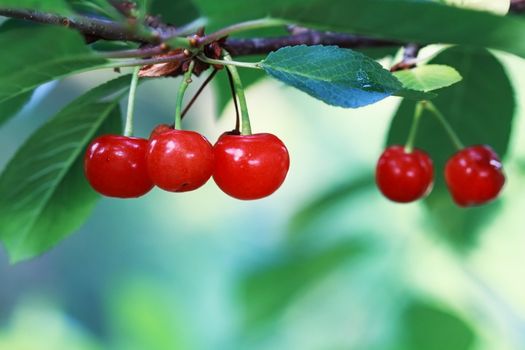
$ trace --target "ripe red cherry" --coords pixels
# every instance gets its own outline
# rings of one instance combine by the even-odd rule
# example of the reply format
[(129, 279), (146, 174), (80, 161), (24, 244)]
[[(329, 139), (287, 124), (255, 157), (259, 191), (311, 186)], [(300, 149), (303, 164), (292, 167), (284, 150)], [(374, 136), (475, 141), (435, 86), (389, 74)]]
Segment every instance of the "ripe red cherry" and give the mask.
[(211, 176), (213, 171), (213, 153), (212, 146), (206, 138), (196, 132), (171, 129), (155, 135), (150, 139), (147, 154), (147, 163), (149, 175), (155, 185), (167, 191), (176, 192), (184, 192), (194, 190), (205, 184)]
[(87, 149), (84, 160), (84, 169), (86, 178), (94, 189), (98, 192), (108, 197), (130, 198), (142, 196), (152, 189), (153, 184), (148, 175), (146, 164), (146, 152), (148, 143), (145, 139), (115, 135), (105, 135), (97, 138), (91, 142)]
[(150, 139), (157, 135), (161, 134), (165, 132), (173, 130), (173, 127), (167, 124), (159, 124), (153, 129), (150, 135)]
[(271, 134), (265, 133), (249, 135), (235, 135), (226, 133), (221, 136), (214, 147), (215, 164), (213, 178), (216, 183), (222, 191), (235, 198), (245, 200), (259, 199), (271, 195), (280, 187), (286, 177), (289, 167), (289, 155), (287, 149), (281, 140)]
[(389, 147), (383, 152), (378, 161), (376, 169), (376, 182), (378, 187), (384, 196), (395, 202), (406, 203), (414, 201), (423, 197), (429, 193), (433, 184), (433, 163), (429, 156), (423, 150), (415, 149), (409, 154), (403, 146), (395, 145)]
[(490, 201), (497, 197), (505, 182), (505, 177), (503, 173), (501, 162), (498, 155), (493, 151), (491, 147), (484, 145), (478, 145), (463, 149), (455, 154), (447, 161), (445, 169), (445, 179), (450, 192), (456, 204), (463, 207), (479, 205)]

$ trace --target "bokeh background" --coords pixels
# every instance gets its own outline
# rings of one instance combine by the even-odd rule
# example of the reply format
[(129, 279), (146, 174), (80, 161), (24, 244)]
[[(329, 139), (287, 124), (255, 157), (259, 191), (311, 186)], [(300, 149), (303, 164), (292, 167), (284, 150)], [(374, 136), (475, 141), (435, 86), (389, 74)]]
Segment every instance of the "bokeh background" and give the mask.
[[(44, 256), (11, 267), (4, 252), (0, 252), (0, 350), (77, 350), (295, 349), (310, 350), (371, 349), (392, 350), (525, 349), (525, 233), (524, 229), (525, 195), (525, 122), (522, 106), (525, 96), (524, 61), (498, 53), (510, 75), (517, 94), (518, 107), (509, 154), (504, 161), (508, 180), (496, 213), (486, 220), (466, 247), (458, 247), (449, 240), (463, 232), (442, 232), (432, 221), (422, 203), (403, 205), (387, 202), (372, 185), (374, 165), (383, 148), (390, 120), (401, 100), (392, 97), (369, 107), (353, 110), (335, 109), (268, 78), (250, 87), (247, 93), (254, 132), (271, 132), (279, 136), (289, 147), (292, 164), (287, 180), (276, 195), (251, 203), (230, 199), (211, 182), (193, 193), (175, 194), (155, 190), (143, 198), (132, 200), (101, 199), (88, 223)], [(0, 140), (0, 168), (4, 166), (21, 143), (42, 123), (83, 92), (116, 74), (108, 71), (81, 75), (43, 86), (24, 110), (3, 128)], [(146, 137), (156, 124), (172, 121), (178, 81), (171, 78), (145, 82), (138, 89), (136, 134)], [(220, 117), (216, 114), (214, 90), (209, 87), (185, 120), (185, 128), (199, 130), (212, 141), (234, 125), (234, 111), (231, 103)]]

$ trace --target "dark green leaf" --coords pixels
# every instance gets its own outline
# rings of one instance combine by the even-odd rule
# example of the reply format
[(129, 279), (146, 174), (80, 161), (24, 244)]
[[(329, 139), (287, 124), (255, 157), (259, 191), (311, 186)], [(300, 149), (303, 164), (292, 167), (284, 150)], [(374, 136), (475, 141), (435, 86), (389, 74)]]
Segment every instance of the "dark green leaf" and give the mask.
[(116, 20), (123, 20), (123, 15), (119, 11), (106, 0), (66, 0), (75, 12), (84, 14), (102, 16), (110, 18)]
[(349, 108), (356, 108), (376, 102), (389, 96), (401, 89), (401, 84), (392, 74), (376, 62), (360, 53), (349, 49), (342, 49), (335, 46), (302, 46), (285, 47), (269, 54), (267, 58), (261, 63), (262, 68), (269, 74), (275, 78), (331, 105)]
[[(209, 18), (215, 27), (244, 20), (273, 16), (293, 21), (303, 25), (326, 30), (361, 34), (410, 42), (427, 43), (445, 43), (498, 49), (525, 57), (525, 20), (516, 16), (500, 16), (489, 13), (453, 7), (430, 1), (392, 0), (271, 0), (255, 2), (243, 0), (231, 0), (224, 2), (213, 0), (195, 0), (202, 13)], [(513, 35), (507, 35), (503, 33), (513, 33)]]
[[(6, 122), (12, 117), (18, 113), (22, 108), (30, 99), (34, 91), (32, 90), (25, 93), (6, 100), (0, 103), (0, 126)], [(16, 30), (24, 27), (28, 27), (29, 22), (10, 19), (3, 23), (0, 27), (0, 33), (4, 33), (11, 30)]]
[(11, 30), (0, 34), (0, 47), (9, 48), (0, 51), (0, 104), (26, 94), (41, 84), (70, 74), (79, 72), (102, 65), (105, 60), (96, 56), (85, 44), (79, 33), (64, 28), (50, 27), (43, 27), (38, 29), (26, 28)]
[(467, 350), (472, 349), (476, 336), (470, 325), (457, 316), (450, 312), (429, 304), (418, 301), (413, 301), (406, 308), (402, 316), (401, 328), (404, 338), (402, 350)]
[(0, 177), (0, 239), (5, 246), (12, 262), (18, 261), (36, 256), (49, 249), (77, 228), (87, 219), (98, 197), (96, 193), (88, 186), (83, 174), (83, 153), (90, 140), (99, 134), (120, 132), (120, 113), (117, 101), (103, 102), (111, 95), (123, 93), (129, 84), (130, 78), (126, 76), (107, 83), (87, 93), (70, 104), (35, 132), (17, 152), (8, 164)]
[(297, 252), (287, 252), (286, 258), (275, 261), (271, 264), (249, 274), (242, 282), (240, 289), (240, 299), (243, 304), (245, 322), (248, 327), (255, 327), (261, 325), (279, 315), (291, 303), (311, 286), (325, 277), (351, 259), (359, 257), (366, 249), (361, 242), (347, 241), (314, 254), (308, 254)]
[(66, 0), (0, 0), (0, 7), (5, 7), (21, 9), (28, 9), (41, 11), (48, 12), (52, 12), (65, 15), (70, 14), (71, 12)]
[[(463, 81), (451, 87), (441, 90), (439, 95), (433, 102), (444, 115), (466, 145), (489, 144), (503, 157), (507, 152), (516, 102), (511, 84), (502, 65), (489, 51), (482, 49), (464, 49), (457, 47), (443, 51), (431, 63), (454, 66), (463, 77)], [(433, 157), (435, 167), (436, 181), (433, 192), (426, 202), (429, 209), (444, 234), (448, 235), (451, 240), (461, 246), (470, 244), (477, 233), (477, 228), (490, 216), (486, 214), (499, 206), (495, 204), (478, 208), (460, 209), (453, 204), (446, 189), (442, 174), (445, 162), (455, 151), (447, 135), (431, 113), (424, 111), (415, 145), (425, 150)], [(400, 106), (392, 122), (387, 144), (405, 144), (412, 121), (415, 103), (410, 101), (404, 101)]]
[(179, 0), (175, 1), (169, 0), (170, 1), (162, 0), (152, 0), (150, 6), (150, 13), (153, 15), (159, 15), (165, 21), (172, 24), (177, 25), (182, 25), (186, 24), (199, 17), (199, 13), (195, 6), (191, 0)]

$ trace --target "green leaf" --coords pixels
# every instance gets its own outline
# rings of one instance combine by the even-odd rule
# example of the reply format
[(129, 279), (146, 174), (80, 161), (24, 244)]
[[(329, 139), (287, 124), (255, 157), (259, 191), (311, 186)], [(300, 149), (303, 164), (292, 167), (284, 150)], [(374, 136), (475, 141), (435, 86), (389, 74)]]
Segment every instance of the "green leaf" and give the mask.
[(428, 64), (430, 65), (423, 65), (412, 69), (399, 71), (394, 73), (394, 76), (402, 83), (405, 88), (413, 90), (427, 92), (450, 86), (462, 80), (461, 76), (454, 68), (444, 65)]
[(104, 133), (119, 133), (121, 126), (119, 106), (116, 99), (104, 103), (109, 96), (117, 94), (118, 98), (128, 87), (130, 80), (129, 76), (125, 76), (100, 86), (80, 97), (65, 108), (35, 132), (16, 153), (0, 176), (0, 239), (6, 248), (12, 262), (16, 262), (36, 256), (51, 248), (82, 224), (90, 214), (98, 196), (88, 185), (83, 175), (83, 153), (88, 144), (96, 135)]
[(243, 304), (245, 326), (252, 327), (257, 327), (276, 317), (282, 312), (297, 298), (310, 287), (352, 259), (359, 257), (365, 252), (366, 248), (361, 242), (354, 241), (338, 242), (337, 246), (330, 247), (318, 252), (307, 254), (295, 251), (287, 252), (284, 258), (274, 261), (270, 264), (250, 273), (242, 282), (240, 286), (240, 299)]
[(75, 12), (84, 14), (104, 16), (116, 20), (123, 20), (124, 18), (122, 14), (113, 6), (109, 2), (105, 0), (67, 0), (68, 4), (72, 7)]
[(461, 7), (475, 9), (484, 11), (488, 11), (503, 15), (508, 12), (511, 4), (511, 0), (440, 0), (447, 4)]
[[(461, 83), (440, 91), (440, 94), (433, 102), (450, 123), (465, 145), (484, 144), (491, 145), (504, 158), (508, 148), (516, 102), (511, 84), (502, 65), (489, 51), (482, 49), (465, 49), (458, 46), (444, 51), (432, 60), (432, 64), (442, 64), (454, 66), (464, 79)], [(442, 127), (430, 112), (425, 111), (422, 116), (415, 146), (428, 152), (434, 161), (436, 179), (433, 191), (425, 202), (442, 234), (459, 248), (469, 248), (483, 224), (498, 207), (497, 203), (477, 208), (461, 209), (454, 205), (446, 188), (442, 174), (446, 160), (456, 151)], [(388, 136), (387, 144), (404, 144), (407, 139), (416, 103), (409, 101), (403, 101), (393, 119)]]
[(275, 78), (331, 105), (349, 108), (355, 108), (374, 103), (391, 95), (401, 89), (401, 84), (392, 74), (375, 61), (360, 53), (349, 49), (344, 49), (333, 46), (308, 46), (302, 45), (282, 48), (275, 52), (270, 53), (266, 59), (261, 63), (261, 67), (269, 74)]
[(186, 24), (199, 17), (199, 13), (197, 9), (191, 0), (179, 0), (175, 1), (157, 0), (150, 0), (150, 13), (153, 15), (160, 15), (165, 22), (170, 23), (176, 25), (182, 25)]
[(107, 61), (98, 57), (86, 46), (81, 36), (76, 32), (64, 28), (52, 27), (40, 27), (36, 28), (25, 28), (10, 30), (0, 34), (0, 46), (9, 49), (0, 51), (0, 104), (18, 97), (27, 94), (38, 86), (46, 82), (63, 77), (67, 75), (84, 71), (101, 65)]
[[(489, 13), (454, 7), (430, 1), (391, 0), (270, 0), (255, 2), (243, 0), (231, 0), (224, 2), (213, 0), (195, 0), (203, 15), (207, 16), (215, 27), (240, 21), (271, 16), (289, 20), (301, 25), (339, 32), (354, 33), (409, 42), (428, 43), (445, 43), (498, 49), (525, 57), (525, 20), (516, 16), (501, 16)], [(503, 33), (514, 33), (507, 36)]]
[(401, 328), (404, 338), (404, 343), (402, 349), (407, 350), (467, 350), (472, 349), (476, 336), (471, 326), (459, 317), (448, 311), (420, 301), (412, 301), (406, 308), (402, 316), (401, 324)]
[(58, 14), (67, 15), (71, 13), (71, 11), (66, 1), (62, 0), (0, 0), (0, 7), (6, 7), (20, 9), (28, 9), (46, 12), (53, 12)]
[[(30, 99), (34, 91), (32, 90), (25, 93), (6, 100), (0, 103), (0, 126), (1, 126), (19, 112), (22, 108)], [(10, 30), (14, 30), (26, 27), (29, 22), (10, 19), (3, 23), (0, 27), (0, 33), (4, 33)]]

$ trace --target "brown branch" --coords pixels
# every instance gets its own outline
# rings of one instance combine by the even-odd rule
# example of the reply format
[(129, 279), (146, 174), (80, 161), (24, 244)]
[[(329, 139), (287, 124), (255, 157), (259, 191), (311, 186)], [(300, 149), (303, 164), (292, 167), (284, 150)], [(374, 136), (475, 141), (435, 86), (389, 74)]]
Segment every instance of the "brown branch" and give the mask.
[(511, 0), (510, 11), (511, 12), (516, 13), (520, 13), (525, 11), (525, 0)]
[(299, 33), (287, 36), (268, 38), (232, 39), (227, 39), (224, 44), (224, 48), (233, 55), (238, 56), (243, 55), (266, 54), (270, 52), (286, 46), (306, 45), (310, 46), (315, 45), (333, 45), (345, 48), (383, 47), (401, 46), (403, 43), (394, 41), (377, 39), (346, 34), (327, 32), (322, 32), (311, 30), (307, 30)]
[[(188, 31), (188, 27), (177, 28), (162, 23), (158, 18), (147, 16), (145, 25), (147, 30), (138, 31), (141, 27), (129, 19), (127, 25), (107, 20), (83, 16), (67, 17), (49, 13), (27, 10), (0, 8), (0, 16), (22, 19), (39, 23), (70, 27), (77, 30), (91, 39), (118, 40), (152, 44), (160, 44), (163, 39), (179, 35)], [(376, 39), (347, 34), (313, 31), (304, 28), (300, 31), (295, 31), (293, 35), (287, 36), (270, 38), (226, 39), (223, 46), (233, 55), (246, 55), (265, 54), (285, 46), (302, 45), (334, 45), (346, 48), (401, 46), (400, 42)], [(136, 52), (126, 52), (124, 57), (129, 57)], [(142, 51), (136, 51), (137, 56), (145, 56)]]

